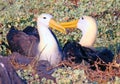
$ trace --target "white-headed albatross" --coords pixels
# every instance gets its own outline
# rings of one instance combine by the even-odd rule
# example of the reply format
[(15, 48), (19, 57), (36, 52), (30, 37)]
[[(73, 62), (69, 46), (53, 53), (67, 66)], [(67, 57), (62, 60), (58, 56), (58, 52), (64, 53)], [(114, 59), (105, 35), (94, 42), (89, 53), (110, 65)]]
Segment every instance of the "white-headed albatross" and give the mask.
[(64, 30), (66, 29), (56, 23), (52, 18), (53, 17), (49, 14), (40, 14), (42, 15), (38, 16), (37, 21), (37, 26), (38, 32), (40, 36), (38, 37), (40, 37), (40, 41), (38, 45), (38, 52), (37, 56), (39, 57), (39, 60), (46, 60), (53, 66), (57, 65), (62, 59), (62, 54), (60, 48), (60, 47), (57, 40), (49, 28), (50, 27), (55, 29), (63, 33), (67, 32)]
[(57, 39), (53, 32), (52, 32), (50, 28), (53, 28), (63, 33), (66, 33), (65, 28), (64, 28), (56, 23), (52, 18), (53, 17), (49, 14), (40, 14), (42, 15), (38, 16), (37, 21), (37, 28), (31, 27), (29, 26), (22, 31), (15, 29), (12, 25), (12, 27), (7, 35), (8, 42), (10, 46), (12, 51), (14, 52), (18, 52), (23, 55), (28, 56), (36, 56), (40, 59), (37, 60), (48, 60), (46, 61), (50, 62), (50, 64), (54, 66), (55, 65), (56, 65), (61, 61), (62, 57), (61, 49), (60, 47)]
[(65, 57), (65, 59), (68, 59), (70, 57), (74, 57), (76, 58), (71, 60), (74, 61), (77, 63), (81, 63), (82, 59), (86, 60), (88, 63), (93, 64), (94, 62), (95, 61), (100, 58), (106, 63), (112, 62), (114, 56), (110, 50), (106, 49), (105, 49), (101, 51), (96, 51), (93, 46), (95, 42), (97, 35), (97, 30), (98, 30), (96, 21), (95, 20), (95, 19), (89, 16), (81, 16), (79, 20), (75, 20), (70, 22), (65, 22), (61, 23), (62, 26), (66, 28), (77, 28), (81, 30), (82, 32), (82, 36), (79, 42), (80, 43), (74, 42), (76, 41), (71, 42), (67, 42), (64, 47), (63, 49), (63, 53)]

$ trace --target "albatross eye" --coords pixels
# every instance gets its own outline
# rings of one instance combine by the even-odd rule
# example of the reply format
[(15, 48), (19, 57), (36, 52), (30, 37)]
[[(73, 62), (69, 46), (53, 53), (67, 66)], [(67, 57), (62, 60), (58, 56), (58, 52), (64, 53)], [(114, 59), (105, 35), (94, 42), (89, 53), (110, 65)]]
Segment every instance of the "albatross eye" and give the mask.
[(84, 18), (85, 17), (82, 17), (82, 21)]
[(43, 19), (46, 19), (46, 17), (43, 17)]

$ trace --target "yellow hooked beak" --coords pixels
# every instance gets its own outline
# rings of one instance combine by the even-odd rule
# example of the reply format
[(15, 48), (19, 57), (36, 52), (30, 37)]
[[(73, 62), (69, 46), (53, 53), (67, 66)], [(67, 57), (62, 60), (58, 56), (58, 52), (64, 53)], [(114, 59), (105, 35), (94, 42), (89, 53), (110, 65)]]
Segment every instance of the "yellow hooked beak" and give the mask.
[(66, 33), (66, 29), (62, 26), (61, 25), (56, 23), (52, 18), (49, 23), (49, 25), (50, 27), (59, 31), (63, 33)]
[(69, 22), (63, 22), (59, 24), (65, 28), (77, 28), (77, 26), (78, 20), (74, 20)]

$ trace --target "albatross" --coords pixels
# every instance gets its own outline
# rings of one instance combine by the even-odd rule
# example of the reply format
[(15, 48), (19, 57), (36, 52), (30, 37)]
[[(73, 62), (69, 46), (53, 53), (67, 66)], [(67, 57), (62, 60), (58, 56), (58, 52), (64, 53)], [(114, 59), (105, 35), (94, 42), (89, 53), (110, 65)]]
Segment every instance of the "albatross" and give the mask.
[[(10, 41), (10, 38), (13, 38), (14, 40), (11, 39), (12, 43), (16, 44), (15, 45), (21, 42), (21, 45), (19, 45), (20, 48), (21, 46), (22, 45), (24, 46), (24, 44), (26, 48), (32, 48), (31, 51), (28, 52), (31, 53), (32, 51), (36, 53), (34, 55), (38, 57), (36, 58), (40, 61), (41, 60), (45, 60), (49, 62), (50, 62), (51, 65), (54, 66), (56, 65), (62, 60), (63, 56), (61, 52), (63, 51), (61, 49), (59, 43), (56, 37), (53, 32), (52, 32), (50, 28), (56, 29), (57, 30), (63, 33), (65, 33), (66, 32), (64, 27), (63, 27), (58, 24), (52, 19), (52, 15), (48, 14), (44, 14), (46, 13), (39, 15), (37, 18), (37, 29), (38, 35), (35, 31), (35, 33), (33, 32), (32, 34), (34, 33), (35, 35), (28, 35), (31, 34), (29, 31), (25, 30), (26, 31), (21, 31), (19, 35), (17, 37), (16, 34), (17, 32), (18, 35), (18, 31), (14, 33), (14, 34), (9, 33), (7, 36), (9, 37), (9, 41)], [(23, 42), (27, 41), (27, 42), (22, 44), (22, 43), (22, 40), (26, 40)], [(13, 42), (17, 40), (16, 39), (20, 39), (18, 40), (16, 41), (18, 42)], [(37, 40), (40, 39), (40, 41)], [(30, 42), (32, 44), (30, 45)], [(31, 46), (32, 46), (33, 47), (29, 47)], [(14, 31), (16, 31), (15, 29)], [(37, 34), (37, 38), (36, 36)], [(9, 43), (11, 42), (7, 42)], [(35, 45), (33, 46), (31, 45)]]
[(53, 36), (53, 34), (49, 28), (49, 25), (52, 29), (53, 28), (63, 33), (64, 33), (66, 32), (64, 27), (63, 27), (59, 25), (53, 20), (51, 15), (49, 14), (43, 14), (39, 16), (38, 17), (37, 22), (37, 26), (38, 32), (40, 36), (38, 37), (40, 37), (40, 41), (38, 45), (38, 52), (37, 57), (39, 57), (39, 60), (46, 60), (53, 66), (57, 65), (62, 59), (62, 52), (59, 45), (57, 40), (55, 36), (54, 34)]
[(70, 22), (65, 22), (61, 23), (61, 27), (62, 26), (65, 28), (77, 28), (81, 30), (82, 32), (82, 36), (79, 42), (74, 41), (72, 42), (67, 42), (63, 48), (63, 53), (65, 57), (65, 59), (67, 59), (72, 56), (73, 57), (75, 57), (75, 59), (71, 60), (77, 63), (81, 63), (81, 62), (83, 59), (88, 62), (88, 63), (93, 64), (94, 62), (95, 61), (100, 58), (100, 59), (106, 63), (112, 62), (112, 61), (114, 57), (113, 53), (109, 50), (107, 48), (100, 51), (98, 51), (94, 48), (94, 44), (96, 40), (98, 30), (96, 20), (90, 16), (83, 16), (78, 20), (74, 20)]

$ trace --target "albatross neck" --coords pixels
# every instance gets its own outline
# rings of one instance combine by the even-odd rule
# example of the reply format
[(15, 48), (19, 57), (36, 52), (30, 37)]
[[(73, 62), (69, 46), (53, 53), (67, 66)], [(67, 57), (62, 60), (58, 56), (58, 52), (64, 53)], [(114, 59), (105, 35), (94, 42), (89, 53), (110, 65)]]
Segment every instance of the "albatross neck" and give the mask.
[(82, 36), (79, 43), (83, 46), (91, 48), (93, 48), (93, 46), (96, 40), (97, 34), (97, 26), (93, 27), (91, 27), (93, 26), (89, 27), (86, 31), (82, 32)]
[(40, 36), (40, 43), (41, 45), (39, 46), (43, 46), (40, 48), (44, 48), (46, 45), (46, 47), (49, 46), (57, 46), (57, 43), (55, 38), (52, 34), (49, 28), (46, 27), (48, 26), (41, 26), (38, 28), (38, 32)]

